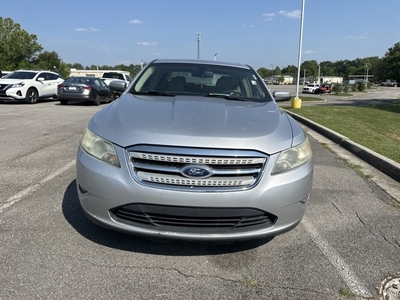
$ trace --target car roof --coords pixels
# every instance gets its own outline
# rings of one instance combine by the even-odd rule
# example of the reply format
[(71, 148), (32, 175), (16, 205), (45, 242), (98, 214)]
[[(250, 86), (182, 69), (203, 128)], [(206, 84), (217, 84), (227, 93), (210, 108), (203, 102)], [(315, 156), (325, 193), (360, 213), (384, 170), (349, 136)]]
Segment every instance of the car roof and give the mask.
[(40, 71), (36, 70), (28, 70), (20, 69), (22, 70), (17, 70), (13, 72), (27, 72), (36, 73)]
[(82, 79), (102, 79), (100, 78), (95, 77), (91, 76), (71, 76), (67, 78)]
[(43, 72), (47, 72), (59, 75), (59, 74), (53, 71), (47, 70), (31, 70), (19, 69), (21, 70), (17, 70), (13, 72), (29, 72), (34, 73)]
[(244, 64), (232, 62), (218, 61), (211, 60), (191, 59), (158, 59), (151, 62), (155, 64), (160, 63), (182, 63), (203, 64), (208, 64), (222, 66), (226, 66), (243, 68), (250, 69), (250, 66)]

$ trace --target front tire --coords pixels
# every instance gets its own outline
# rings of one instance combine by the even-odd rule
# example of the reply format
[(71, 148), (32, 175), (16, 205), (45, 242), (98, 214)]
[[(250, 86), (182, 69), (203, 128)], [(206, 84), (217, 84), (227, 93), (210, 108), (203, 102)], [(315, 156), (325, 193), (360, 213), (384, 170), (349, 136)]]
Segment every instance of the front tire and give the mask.
[(63, 105), (67, 105), (69, 101), (67, 100), (60, 100), (60, 104)]
[(95, 105), (98, 106), (101, 104), (101, 98), (99, 94), (97, 94), (94, 102)]
[(33, 88), (30, 88), (27, 93), (26, 95), (25, 102), (28, 104), (36, 104), (39, 97), (37, 90)]

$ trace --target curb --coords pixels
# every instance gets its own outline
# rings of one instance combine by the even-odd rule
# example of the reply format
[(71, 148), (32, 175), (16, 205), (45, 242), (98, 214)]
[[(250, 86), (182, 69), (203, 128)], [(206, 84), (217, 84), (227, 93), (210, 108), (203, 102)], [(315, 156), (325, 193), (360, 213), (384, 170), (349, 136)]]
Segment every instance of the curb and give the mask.
[(303, 117), (292, 112), (285, 110), (286, 112), (296, 120), (328, 138), (345, 149), (349, 151), (372, 166), (384, 173), (396, 181), (400, 182), (400, 164), (369, 149), (361, 145), (356, 143), (345, 136), (338, 133)]

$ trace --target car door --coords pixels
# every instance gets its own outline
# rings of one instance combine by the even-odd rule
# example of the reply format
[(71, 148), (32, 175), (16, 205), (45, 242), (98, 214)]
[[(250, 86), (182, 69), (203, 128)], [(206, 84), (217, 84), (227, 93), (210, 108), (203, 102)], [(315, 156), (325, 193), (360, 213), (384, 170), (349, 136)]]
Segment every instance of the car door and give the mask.
[(96, 79), (95, 81), (96, 83), (99, 87), (100, 94), (103, 99), (109, 100), (111, 97), (111, 93), (109, 88), (105, 82), (101, 79)]
[(57, 94), (57, 85), (62, 82), (58, 75), (48, 72), (41, 72), (37, 77), (37, 81), (39, 81), (42, 85), (42, 92), (40, 96), (41, 97), (51, 97)]

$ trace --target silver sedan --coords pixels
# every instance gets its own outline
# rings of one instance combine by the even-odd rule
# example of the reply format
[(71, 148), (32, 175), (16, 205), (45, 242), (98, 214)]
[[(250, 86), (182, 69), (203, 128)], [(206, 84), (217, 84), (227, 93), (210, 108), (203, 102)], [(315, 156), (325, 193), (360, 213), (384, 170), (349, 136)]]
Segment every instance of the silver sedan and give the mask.
[[(297, 122), (280, 109), (263, 81), (251, 67), (245, 65), (199, 60), (156, 60), (147, 65), (128, 88), (120, 87), (122, 94), (120, 98), (104, 108), (93, 117), (83, 134), (78, 149), (76, 164), (77, 190), (81, 205), (86, 214), (93, 222), (110, 229), (146, 236), (190, 240), (241, 240), (271, 237), (293, 229), (301, 220), (306, 210), (313, 180), (313, 161), (311, 148), (307, 136)], [(112, 87), (118, 89), (118, 82)]]

